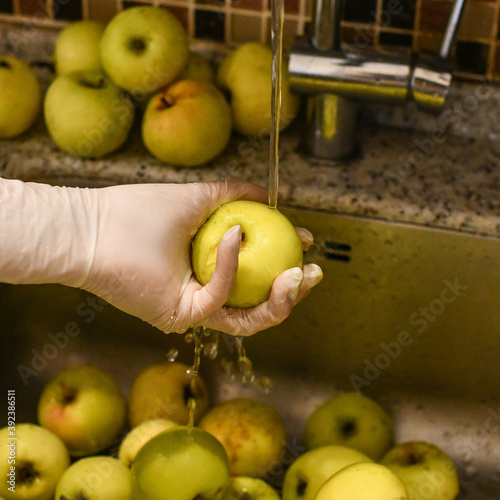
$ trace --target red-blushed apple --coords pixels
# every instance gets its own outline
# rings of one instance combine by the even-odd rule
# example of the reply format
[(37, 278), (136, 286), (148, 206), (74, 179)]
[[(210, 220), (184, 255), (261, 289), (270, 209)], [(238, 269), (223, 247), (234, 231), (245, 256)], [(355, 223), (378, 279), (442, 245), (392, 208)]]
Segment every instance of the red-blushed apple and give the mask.
[(31, 423), (17, 423), (16, 427), (5, 427), (0, 430), (0, 471), (2, 478), (0, 482), (0, 495), (7, 500), (52, 500), (57, 483), (59, 479), (70, 464), (70, 458), (67, 450), (61, 439), (47, 429)]
[[(222, 88), (229, 91), (231, 95), (230, 99), (233, 116), (233, 127), (239, 133), (258, 137), (269, 136), (271, 125), (272, 63), (272, 52), (270, 47), (259, 42), (249, 42), (241, 44), (223, 59), (218, 69), (216, 79), (218, 85)], [(300, 101), (299, 97), (290, 92), (287, 65), (283, 64), (281, 96), (280, 125), (281, 130), (291, 123), (299, 111)]]
[(78, 457), (96, 454), (115, 444), (125, 429), (127, 412), (126, 399), (119, 384), (109, 375), (97, 366), (89, 365), (82, 365), (66, 369), (60, 373), (44, 387), (38, 403), (38, 419), (40, 424), (54, 433), (62, 439), (72, 456)]
[(409, 500), (405, 487), (399, 478), (391, 470), (384, 466), (376, 463), (361, 462), (347, 466), (343, 468), (332, 476), (323, 484), (314, 500)]
[(217, 439), (207, 432), (195, 427), (191, 428), (180, 426), (174, 427), (159, 434), (146, 443), (139, 451), (132, 465), (132, 488), (134, 500), (192, 500), (196, 499), (217, 500), (222, 500), (229, 478), (229, 469), (228, 458), (224, 449)]
[(115, 458), (108, 456), (93, 456), (79, 459), (69, 466), (62, 475), (57, 484), (54, 500), (131, 500), (131, 474), (129, 469), (122, 462)]
[(91, 70), (102, 71), (102, 66), (100, 58), (99, 44), (106, 25), (92, 20), (81, 20), (70, 24), (60, 31), (57, 37), (53, 53), (53, 57), (56, 73), (59, 75), (76, 71)]
[(25, 62), (15, 57), (0, 55), (0, 138), (11, 138), (19, 135), (29, 129), (34, 123), (39, 115), (42, 108), (42, 89), (38, 77), (32, 68)]
[(118, 452), (118, 459), (128, 467), (130, 467), (137, 453), (142, 446), (152, 438), (160, 433), (179, 424), (171, 420), (163, 418), (156, 418), (143, 421), (128, 432), (121, 442)]
[(460, 487), (457, 469), (449, 456), (437, 446), (431, 443), (420, 441), (410, 441), (397, 444), (382, 457), (380, 463), (391, 469), (401, 480), (405, 485), (409, 495), (409, 500), (454, 500), (459, 493)]
[(223, 445), (229, 458), (231, 476), (247, 476), (264, 477), (275, 468), (280, 466), (286, 442), (286, 434), (284, 422), (281, 416), (272, 405), (253, 398), (234, 398), (219, 403), (212, 407), (199, 422), (199, 427), (215, 436)]
[(187, 79), (175, 82), (152, 97), (149, 102), (143, 117), (142, 126), (142, 136), (144, 144), (150, 153), (157, 158), (167, 163), (188, 167), (200, 165), (208, 162), (221, 153), (227, 145), (231, 134), (231, 113), (229, 105), (221, 92), (211, 82)]
[(320, 488), (328, 478), (343, 468), (349, 465), (361, 462), (373, 462), (368, 456), (352, 448), (338, 445), (324, 445), (307, 451), (294, 460), (290, 467), (286, 471), (283, 483), (282, 494), (282, 500), (314, 500)]
[(274, 279), (282, 272), (292, 267), (302, 267), (303, 259), (302, 245), (293, 225), (280, 211), (258, 202), (238, 200), (224, 204), (216, 210), (197, 232), (192, 244), (192, 266), (197, 279), (203, 286), (209, 282), (215, 268), (218, 246), (225, 232), (234, 226), (240, 225), (242, 232), (238, 269), (232, 291), (227, 305), (245, 308), (254, 306), (268, 299)]
[(124, 10), (115, 15), (108, 24), (101, 40), (100, 47), (101, 60), (105, 71), (116, 84), (136, 96), (142, 97), (153, 93), (172, 82), (183, 69), (187, 62), (189, 53), (188, 34), (175, 16), (163, 8), (145, 5), (132, 7)]
[(307, 419), (304, 428), (304, 444), (310, 449), (329, 444), (338, 444), (354, 448), (364, 453), (374, 460), (378, 460), (394, 443), (395, 433), (393, 421), (391, 417), (379, 403), (362, 394), (354, 392), (341, 392), (330, 398), (312, 412)]
[(44, 102), (44, 113), (46, 125), (51, 137), (60, 149), (74, 156), (86, 158), (99, 158), (112, 152), (121, 147), (127, 138), (134, 119), (134, 109), (131, 99), (102, 72), (90, 70), (70, 73), (56, 77), (47, 90)]
[(196, 407), (193, 416), (195, 424), (207, 410), (209, 406), (209, 395), (207, 387), (203, 379), (199, 374), (194, 377), (190, 367), (180, 362), (165, 361), (151, 365), (139, 373), (131, 386), (128, 397), (129, 423), (133, 428), (148, 419), (167, 418), (179, 424), (187, 424), (189, 420), (189, 401), (192, 397), (196, 402)]

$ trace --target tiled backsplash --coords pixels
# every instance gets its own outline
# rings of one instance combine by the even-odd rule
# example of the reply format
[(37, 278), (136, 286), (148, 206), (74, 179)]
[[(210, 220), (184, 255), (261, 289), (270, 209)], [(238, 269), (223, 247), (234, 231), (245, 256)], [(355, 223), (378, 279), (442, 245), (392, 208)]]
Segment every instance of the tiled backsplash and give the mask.
[[(0, 0), (0, 21), (59, 27), (67, 22), (83, 18), (90, 18), (105, 21), (109, 20), (116, 11), (135, 5), (152, 4), (165, 6), (176, 15), (186, 28), (191, 38), (231, 46), (250, 40), (270, 41), (270, 0), (25, 0)], [(437, 52), (444, 32), (453, 0), (346, 0), (343, 27), (343, 39), (349, 43), (379, 47), (398, 47)], [(467, 0), (465, 10), (455, 46), (456, 76), (467, 79), (495, 81), (500, 82), (500, 0)], [(294, 36), (303, 33), (306, 25), (311, 19), (313, 0), (285, 0), (285, 47), (290, 47)]]

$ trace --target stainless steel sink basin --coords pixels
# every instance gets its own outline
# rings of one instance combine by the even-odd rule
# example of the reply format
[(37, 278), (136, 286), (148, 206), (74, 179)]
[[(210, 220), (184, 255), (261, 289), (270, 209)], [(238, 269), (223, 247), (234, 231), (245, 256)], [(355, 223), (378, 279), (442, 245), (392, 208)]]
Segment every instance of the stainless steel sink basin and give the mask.
[[(211, 388), (213, 402), (237, 395), (253, 395), (274, 404), (286, 420), (289, 444), (283, 467), (302, 450), (301, 437), (303, 423), (315, 406), (337, 391), (358, 389), (378, 400), (394, 415), (398, 441), (417, 439), (430, 440), (443, 448), (454, 459), (461, 476), (460, 500), (500, 499), (500, 240), (449, 231), (294, 209), (285, 211), (295, 223), (312, 229), (317, 243), (306, 258), (322, 265), (326, 278), (282, 325), (244, 340), (244, 346), (258, 377), (270, 377), (273, 386), (266, 391), (255, 383), (246, 383), (230, 366), (236, 359), (235, 339), (220, 335), (217, 359), (203, 358), (201, 369)], [(163, 359), (176, 348), (179, 360), (192, 363), (192, 347), (181, 335), (163, 335), (146, 324), (97, 301), (84, 291), (55, 286), (1, 286), (0, 291), (0, 320), (4, 343), (1, 358), (3, 395), (9, 389), (17, 390), (17, 421), (34, 420), (38, 394), (49, 378), (67, 366), (87, 362), (97, 363), (116, 377), (126, 392), (137, 373), (147, 365)], [(1, 412), (3, 426), (6, 411)]]

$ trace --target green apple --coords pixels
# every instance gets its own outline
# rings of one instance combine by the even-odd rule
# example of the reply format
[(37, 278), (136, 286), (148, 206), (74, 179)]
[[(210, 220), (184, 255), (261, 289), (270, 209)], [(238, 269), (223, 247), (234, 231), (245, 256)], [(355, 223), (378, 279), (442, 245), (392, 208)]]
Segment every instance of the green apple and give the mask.
[(186, 500), (201, 499), (222, 500), (229, 477), (229, 467), (228, 458), (222, 445), (210, 434), (196, 427), (191, 428), (180, 426), (165, 431), (148, 441), (139, 451), (132, 465), (132, 487), (134, 500)]
[(338, 445), (325, 445), (306, 452), (299, 456), (286, 471), (283, 483), (282, 496), (283, 500), (314, 500), (320, 488), (328, 478), (343, 468), (349, 465), (362, 462), (373, 462), (368, 456), (352, 448)]
[(339, 444), (354, 448), (364, 453), (374, 460), (378, 460), (394, 443), (395, 434), (393, 421), (389, 414), (375, 400), (356, 392), (337, 393), (325, 402), (311, 413), (307, 419), (304, 430), (304, 444), (310, 449), (329, 444)]
[(63, 440), (72, 456), (79, 457), (99, 453), (115, 443), (125, 428), (126, 422), (126, 399), (118, 383), (108, 374), (96, 366), (90, 365), (82, 365), (69, 368), (61, 372), (44, 387), (38, 403), (38, 419), (40, 424), (53, 432)]
[(262, 479), (248, 476), (235, 476), (230, 478), (223, 500), (280, 500), (280, 496), (275, 489)]
[(230, 466), (230, 472), (232, 476), (246, 476), (265, 477), (272, 469), (281, 464), (286, 440), (285, 426), (282, 417), (273, 406), (253, 398), (234, 398), (219, 403), (212, 407), (199, 422), (199, 427), (215, 436), (223, 445), (229, 458)]
[(368, 463), (364, 462), (350, 465), (343, 468), (328, 479), (319, 490), (314, 500), (408, 500), (408, 495), (402, 482), (391, 470), (384, 466), (376, 463)]
[(192, 397), (197, 403), (193, 413), (195, 424), (207, 410), (209, 406), (209, 396), (207, 387), (202, 377), (198, 374), (194, 379), (190, 367), (180, 362), (165, 361), (151, 365), (141, 372), (135, 379), (130, 389), (128, 398), (129, 416), (129, 423), (133, 428), (148, 419), (167, 418), (179, 424), (187, 424), (189, 420), (189, 401)]
[(209, 282), (215, 268), (218, 246), (226, 231), (237, 225), (241, 225), (242, 237), (238, 268), (233, 288), (227, 305), (246, 308), (254, 306), (268, 299), (274, 279), (282, 272), (292, 267), (302, 267), (303, 257), (301, 242), (291, 222), (278, 210), (258, 202), (238, 200), (224, 204), (216, 210), (197, 232), (192, 245), (192, 266), (197, 279), (203, 286)]
[(142, 122), (142, 136), (144, 144), (152, 155), (165, 162), (186, 167), (201, 165), (210, 161), (222, 152), (227, 145), (231, 134), (231, 110), (224, 96), (213, 83), (196, 80), (181, 80), (173, 83), (152, 97), (148, 103)]
[(131, 475), (130, 471), (122, 462), (115, 458), (108, 456), (93, 456), (80, 459), (73, 463), (62, 475), (57, 485), (54, 500), (131, 500)]
[(185, 67), (177, 77), (178, 80), (186, 79), (206, 81), (211, 82), (215, 82), (215, 71), (209, 59), (198, 53), (190, 51), (187, 63)]
[(401, 480), (405, 485), (409, 495), (409, 500), (451, 500), (456, 498), (460, 488), (457, 470), (452, 460), (443, 450), (431, 443), (419, 441), (412, 441), (398, 444), (386, 453), (379, 462), (391, 469)]
[(37, 75), (29, 65), (20, 59), (10, 56), (0, 56), (0, 138), (11, 138), (19, 135), (31, 127), (39, 115), (42, 108), (42, 89)]
[(168, 11), (160, 7), (146, 6), (135, 6), (122, 11), (115, 15), (108, 24), (102, 37), (100, 46), (101, 60), (105, 71), (116, 84), (137, 96), (143, 96), (153, 93), (173, 81), (183, 69), (187, 62), (189, 54), (189, 47), (187, 33), (177, 19)]
[(163, 418), (159, 418), (155, 419), (150, 419), (142, 422), (127, 433), (127, 434), (120, 444), (118, 452), (118, 459), (128, 467), (130, 467), (137, 453), (142, 446), (152, 438), (160, 433), (179, 424), (171, 420)]
[(105, 26), (101, 23), (90, 20), (82, 20), (70, 24), (59, 33), (56, 40), (53, 56), (56, 73), (60, 75), (76, 71), (91, 70), (102, 71), (102, 67), (100, 57), (99, 45)]
[[(230, 101), (233, 114), (233, 126), (236, 131), (242, 134), (261, 137), (268, 136), (270, 132), (271, 122), (272, 76), (272, 52), (270, 47), (258, 42), (249, 42), (241, 45), (226, 56), (222, 61), (217, 71), (216, 80), (219, 86), (231, 93)], [(280, 123), (281, 130), (291, 123), (299, 111), (300, 101), (299, 97), (290, 92), (288, 71), (285, 62), (282, 74)]]
[(45, 121), (50, 135), (58, 147), (74, 156), (86, 158), (99, 158), (112, 152), (121, 147), (127, 138), (134, 119), (134, 109), (130, 98), (104, 74), (98, 71), (82, 71), (59, 76), (51, 83), (45, 96), (44, 107)]
[(52, 500), (57, 482), (70, 463), (70, 458), (64, 443), (54, 434), (48, 430), (35, 424), (25, 423), (19, 423), (14, 427), (5, 427), (0, 430), (0, 471), (2, 478), (0, 482), (0, 495), (7, 500)]

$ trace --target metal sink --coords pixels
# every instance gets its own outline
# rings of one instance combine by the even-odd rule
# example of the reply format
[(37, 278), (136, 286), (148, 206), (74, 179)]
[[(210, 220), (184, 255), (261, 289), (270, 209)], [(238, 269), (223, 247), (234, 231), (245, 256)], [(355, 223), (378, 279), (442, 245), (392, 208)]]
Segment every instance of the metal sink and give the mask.
[[(500, 240), (444, 230), (295, 209), (284, 210), (295, 224), (307, 227), (315, 234), (316, 244), (307, 254), (307, 259), (321, 264), (326, 278), (282, 325), (242, 341), (259, 381), (268, 376), (273, 384), (270, 388), (244, 381), (235, 368), (237, 344), (231, 336), (219, 335), (217, 358), (203, 357), (201, 370), (211, 388), (213, 402), (237, 395), (252, 395), (273, 403), (285, 418), (289, 439), (283, 469), (303, 448), (301, 440), (302, 427), (312, 408), (337, 391), (358, 389), (381, 402), (394, 415), (398, 441), (420, 439), (435, 442), (452, 457), (460, 471), (462, 488), (460, 500), (500, 499)], [(190, 364), (194, 350), (181, 334), (164, 335), (140, 321), (97, 301), (87, 292), (58, 286), (0, 286), (0, 321), (4, 343), (1, 358), (3, 395), (9, 388), (17, 391), (17, 421), (34, 420), (37, 398), (43, 385), (60, 370), (78, 363), (95, 362), (119, 380), (125, 392), (141, 368), (179, 351), (177, 359)], [(6, 398), (2, 398), (2, 426), (6, 417)]]

